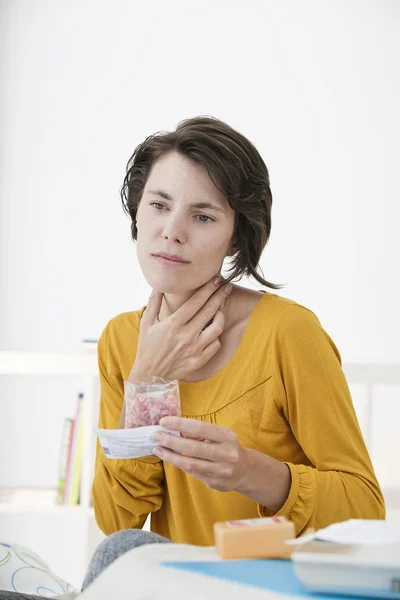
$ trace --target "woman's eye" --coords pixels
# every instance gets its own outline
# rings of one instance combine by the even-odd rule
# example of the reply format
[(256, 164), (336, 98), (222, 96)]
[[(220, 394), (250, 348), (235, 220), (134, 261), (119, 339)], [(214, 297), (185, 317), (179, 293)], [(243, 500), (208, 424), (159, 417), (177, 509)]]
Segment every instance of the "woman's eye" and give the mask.
[(214, 222), (214, 219), (206, 215), (196, 215), (199, 221), (203, 223)]
[[(199, 220), (202, 223), (206, 223), (213, 222), (216, 220), (206, 215), (195, 215), (195, 219)], [(154, 207), (157, 211), (167, 210), (167, 208), (164, 204), (156, 202), (152, 202), (151, 201), (150, 206)]]

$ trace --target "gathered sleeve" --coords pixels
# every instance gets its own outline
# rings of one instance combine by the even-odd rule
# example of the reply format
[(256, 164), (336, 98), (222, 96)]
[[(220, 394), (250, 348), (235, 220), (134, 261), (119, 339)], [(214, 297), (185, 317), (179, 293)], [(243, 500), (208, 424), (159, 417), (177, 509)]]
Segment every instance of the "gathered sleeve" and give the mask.
[[(138, 459), (110, 459), (106, 457), (98, 440), (97, 444), (95, 470), (92, 493), (95, 516), (98, 526), (107, 535), (128, 528), (142, 528), (148, 515), (160, 509), (163, 500), (164, 486), (164, 472), (163, 463), (158, 457), (145, 457)], [(108, 330), (109, 324), (104, 331), (99, 341), (98, 348), (99, 368), (101, 391), (99, 428), (114, 429), (118, 427), (124, 396), (123, 379), (121, 375), (109, 373), (108, 355), (109, 351), (108, 340)]]
[[(315, 314), (303, 307), (296, 305), (286, 310), (276, 327), (271, 344), (271, 356), (273, 395), (278, 408), (286, 419), (297, 442), (308, 459), (308, 464), (287, 463), (291, 473), (291, 486), (288, 498), (278, 514), (294, 521), (298, 535), (310, 526), (318, 530), (330, 524), (352, 518), (371, 519), (385, 519), (384, 501), (361, 433), (348, 386), (341, 365), (341, 357), (334, 343), (324, 330)], [(259, 506), (259, 514), (266, 517), (271, 511)]]

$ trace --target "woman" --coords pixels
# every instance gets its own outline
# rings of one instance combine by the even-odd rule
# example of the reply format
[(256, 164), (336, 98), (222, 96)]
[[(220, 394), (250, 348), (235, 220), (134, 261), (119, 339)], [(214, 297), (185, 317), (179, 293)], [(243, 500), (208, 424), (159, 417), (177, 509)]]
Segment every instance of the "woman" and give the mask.
[[(132, 220), (131, 229), (141, 269), (153, 291), (146, 308), (114, 317), (105, 328), (98, 345), (101, 386), (100, 428), (123, 427), (124, 381), (150, 381), (154, 375), (179, 382), (183, 418), (169, 417), (160, 422), (165, 428), (182, 432), (180, 437), (158, 433), (155, 455), (135, 460), (109, 460), (98, 445), (93, 490), (93, 504), (98, 525), (108, 536), (95, 552), (83, 588), (119, 555), (140, 544), (169, 541), (213, 546), (213, 522), (276, 515), (293, 520), (298, 534), (308, 527), (319, 528), (351, 518), (385, 518), (384, 502), (357, 421), (337, 348), (311, 311), (293, 301), (269, 292), (253, 291), (229, 282), (248, 274), (266, 288), (280, 289), (258, 273), (258, 262), (270, 236), (272, 199), (267, 168), (257, 150), (246, 138), (216, 118), (196, 118), (181, 122), (175, 132), (152, 135), (140, 144), (129, 161), (122, 191), (123, 206)], [(221, 271), (225, 258), (232, 260), (231, 276), (223, 281)], [(1, 591), (0, 599), (35, 598)], [(150, 513), (152, 533), (140, 531)]]
[[(150, 513), (152, 531), (167, 541), (205, 545), (213, 545), (213, 522), (279, 514), (294, 521), (298, 535), (307, 527), (319, 528), (351, 518), (385, 518), (384, 502), (358, 424), (336, 346), (310, 310), (275, 293), (250, 290), (230, 282), (247, 274), (272, 291), (280, 287), (264, 279), (258, 272), (259, 258), (270, 236), (272, 199), (267, 168), (255, 147), (245, 137), (217, 119), (201, 117), (183, 121), (174, 132), (154, 134), (137, 147), (130, 160), (122, 190), (123, 206), (129, 215), (140, 267), (153, 292), (146, 308), (116, 316), (107, 326), (99, 342), (99, 361), (102, 391), (100, 417), (101, 428), (117, 428), (121, 420), (125, 381), (150, 381), (153, 375), (180, 382), (182, 418), (170, 417), (161, 422), (165, 428), (182, 432), (180, 437), (158, 433), (155, 455), (135, 460), (109, 460), (98, 446), (93, 491), (94, 509), (98, 525), (107, 534), (131, 529), (127, 536), (141, 544), (141, 528)], [(232, 261), (229, 279), (221, 280), (221, 270), (226, 257)], [(145, 541), (160, 539), (145, 533)]]

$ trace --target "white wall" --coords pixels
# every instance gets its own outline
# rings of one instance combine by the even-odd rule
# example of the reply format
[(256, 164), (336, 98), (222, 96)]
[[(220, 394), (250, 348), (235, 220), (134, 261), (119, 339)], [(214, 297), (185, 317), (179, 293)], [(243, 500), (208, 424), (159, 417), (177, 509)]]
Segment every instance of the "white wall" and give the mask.
[[(274, 197), (272, 238), (261, 262), (267, 279), (289, 283), (281, 293), (313, 308), (348, 362), (400, 362), (399, 210), (400, 102), (400, 3), (395, 0), (318, 0), (186, 1), (79, 0), (3, 0), (0, 5), (1, 74), (4, 85), (0, 103), (1, 146), (0, 213), (0, 350), (76, 351), (83, 337), (98, 337), (107, 321), (117, 313), (144, 305), (150, 292), (139, 271), (127, 218), (120, 207), (119, 190), (127, 161), (136, 145), (155, 130), (174, 128), (180, 119), (206, 113), (222, 118), (248, 136), (260, 150), (269, 166)], [(0, 437), (3, 450), (10, 440), (9, 418), (17, 416), (23, 427), (25, 444), (11, 454), (0, 476), (0, 485), (53, 485), (57, 475), (58, 445), (62, 418), (72, 412), (79, 381), (13, 380), (0, 383), (3, 418), (0, 423)], [(42, 416), (39, 435), (33, 436), (29, 426), (40, 412)], [(34, 450), (46, 448), (38, 464)]]
[(400, 129), (399, 33), (400, 7), (397, 1), (253, 1), (249, 3), (211, 0), (200, 3), (173, 2), (16, 0), (1, 3), (5, 50), (1, 63), (5, 73), (5, 96), (2, 100), (1, 257), (1, 349), (74, 350), (83, 336), (97, 336), (111, 315), (143, 305), (149, 292), (139, 273), (127, 218), (123, 215), (118, 196), (126, 162), (137, 143), (154, 130), (174, 127), (181, 118), (204, 113), (219, 116), (251, 137), (270, 167), (274, 202), (272, 241), (263, 258), (266, 275), (289, 284), (283, 293), (314, 308), (339, 345), (346, 361), (400, 362), (400, 321), (397, 317), (400, 295), (397, 258), (400, 254), (398, 236), (400, 172), (398, 168)]

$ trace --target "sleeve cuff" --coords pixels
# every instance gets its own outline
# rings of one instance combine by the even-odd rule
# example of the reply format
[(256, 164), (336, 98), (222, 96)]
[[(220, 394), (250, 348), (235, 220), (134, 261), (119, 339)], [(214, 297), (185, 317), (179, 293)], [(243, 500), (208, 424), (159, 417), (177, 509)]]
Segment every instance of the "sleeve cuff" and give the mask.
[(258, 513), (260, 517), (264, 517), (281, 516), (294, 522), (297, 536), (304, 529), (309, 522), (312, 511), (313, 501), (316, 493), (314, 476), (312, 468), (302, 465), (295, 465), (291, 463), (285, 462), (290, 470), (291, 476), (291, 485), (288, 497), (279, 511), (275, 512), (257, 503)]

